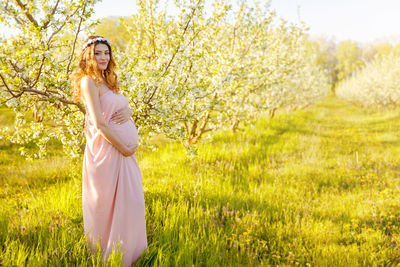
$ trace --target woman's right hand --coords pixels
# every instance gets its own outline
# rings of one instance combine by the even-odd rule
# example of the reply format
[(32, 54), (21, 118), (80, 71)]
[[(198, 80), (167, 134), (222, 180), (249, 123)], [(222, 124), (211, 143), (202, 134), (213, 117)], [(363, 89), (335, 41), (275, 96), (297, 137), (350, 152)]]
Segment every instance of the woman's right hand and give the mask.
[(122, 151), (123, 156), (128, 157), (134, 154), (135, 154), (135, 153), (137, 149), (138, 145), (136, 144), (137, 145), (127, 146), (125, 147), (124, 151)]

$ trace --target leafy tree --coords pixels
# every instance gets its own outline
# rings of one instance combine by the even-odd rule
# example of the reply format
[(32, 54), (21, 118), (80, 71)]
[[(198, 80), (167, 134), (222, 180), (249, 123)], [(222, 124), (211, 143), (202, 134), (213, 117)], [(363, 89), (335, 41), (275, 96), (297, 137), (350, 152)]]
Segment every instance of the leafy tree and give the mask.
[[(26, 154), (27, 157), (39, 157), (45, 154), (45, 147), (50, 138), (55, 138), (61, 141), (69, 154), (74, 155), (78, 153), (81, 140), (82, 122), (84, 108), (71, 100), (71, 91), (68, 80), (73, 64), (74, 55), (79, 51), (78, 37), (81, 32), (92, 26), (85, 23), (92, 13), (95, 0), (83, 0), (79, 1), (65, 0), (39, 1), (27, 1), (17, 0), (0, 2), (0, 14), (1, 22), (11, 28), (16, 30), (16, 34), (6, 39), (0, 40), (0, 103), (14, 110), (16, 117), (14, 129), (4, 128), (1, 132), (1, 137), (12, 142), (25, 145), (34, 144), (38, 149), (31, 155)], [(35, 120), (26, 120), (32, 112)], [(25, 146), (21, 146), (21, 154), (26, 153)]]
[(95, 31), (96, 35), (106, 36), (108, 40), (112, 43), (114, 47), (116, 47), (121, 50), (124, 50), (130, 39), (129, 33), (124, 26), (125, 20), (129, 20), (129, 18), (109, 17), (100, 20), (100, 23), (96, 26)]
[(355, 75), (345, 80), (338, 86), (336, 94), (341, 99), (361, 105), (369, 108), (373, 108), (377, 107), (382, 108), (398, 108), (400, 105), (400, 55), (393, 52), (387, 55), (377, 56), (368, 64)]
[(321, 67), (328, 78), (329, 83), (331, 87), (331, 91), (335, 92), (334, 91), (338, 80), (338, 70), (336, 66), (338, 62), (336, 55), (336, 43), (332, 40), (328, 40), (323, 37), (314, 37), (310, 39), (311, 50), (316, 52), (316, 65)]
[(361, 50), (361, 56), (362, 60), (366, 63), (369, 63), (375, 60), (377, 57), (381, 59), (386, 56), (390, 55), (400, 55), (400, 44), (392, 44), (386, 41), (384, 42), (379, 42), (369, 43), (362, 47)]
[(176, 18), (168, 18), (165, 12), (160, 12), (156, 1), (139, 1), (139, 15), (132, 18), (132, 24), (126, 24), (131, 36), (128, 52), (122, 58), (124, 72), (121, 77), (125, 88), (135, 106), (135, 119), (144, 133), (163, 132), (170, 137), (185, 140), (187, 145), (195, 144), (205, 132), (224, 127), (235, 129), (240, 121), (248, 121), (256, 117), (259, 112), (296, 104), (303, 106), (326, 95), (327, 90), (325, 77), (315, 65), (312, 54), (307, 52), (302, 29), (294, 26), (288, 26), (275, 20), (275, 14), (259, 6), (254, 9), (242, 4), (237, 12), (231, 11), (231, 6), (222, 1), (215, 1), (209, 17), (204, 14), (203, 0), (193, 4), (181, 1), (177, 9), (182, 11)]
[(347, 41), (343, 41), (338, 44), (336, 50), (337, 58), (338, 62), (336, 68), (338, 72), (338, 80), (339, 82), (352, 75), (360, 68), (364, 65), (363, 61), (359, 58), (361, 57), (360, 50), (358, 43), (349, 40)]
[[(113, 25), (117, 30), (109, 32), (112, 40), (120, 49), (116, 49), (115, 54), (119, 67), (119, 74), (122, 91), (130, 98), (134, 112), (133, 117), (144, 137), (161, 132), (172, 138), (184, 141), (189, 147), (199, 141), (205, 133), (219, 128), (230, 127), (234, 130), (241, 121), (251, 121), (264, 111), (286, 107), (301, 108), (326, 96), (328, 89), (326, 77), (315, 63), (314, 51), (308, 47), (303, 28), (278, 21), (275, 14), (264, 7), (257, 5), (250, 7), (243, 2), (237, 11), (233, 11), (231, 5), (223, 1), (214, 1), (207, 15), (204, 7), (205, 1), (176, 1), (177, 15), (171, 18), (159, 5), (158, 1), (138, 0), (139, 13), (129, 18), (105, 20), (97, 29), (97, 33), (108, 32), (108, 26)], [(79, 33), (83, 30), (87, 32), (94, 26), (86, 22), (92, 12), (93, 1), (54, 0), (46, 3), (39, 1), (24, 5), (19, 1), (1, 4), (1, 13), (4, 23), (19, 30), (18, 34), (7, 40), (2, 40), (0, 46), (0, 89), (0, 101), (16, 112), (15, 128), (3, 128), (1, 134), (3, 139), (24, 145), (34, 144), (39, 149), (31, 157), (44, 156), (46, 143), (52, 138), (60, 139), (69, 155), (79, 155), (83, 134), (83, 119), (84, 109), (81, 104), (72, 101), (69, 77), (79, 45)], [(27, 120), (28, 113), (33, 113), (35, 120)], [(22, 145), (21, 152), (27, 153)]]

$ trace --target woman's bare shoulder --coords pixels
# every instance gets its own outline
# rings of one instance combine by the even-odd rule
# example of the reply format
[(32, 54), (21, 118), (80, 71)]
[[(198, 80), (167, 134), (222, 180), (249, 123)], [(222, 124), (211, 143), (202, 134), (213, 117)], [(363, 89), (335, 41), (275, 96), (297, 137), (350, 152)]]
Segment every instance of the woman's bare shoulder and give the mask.
[(97, 87), (95, 82), (93, 78), (87, 75), (86, 75), (82, 77), (81, 82), (81, 87), (93, 87), (91, 86)]
[(92, 77), (85, 75), (87, 76), (82, 77), (81, 82), (81, 89), (83, 93), (89, 93), (87, 92), (95, 93), (99, 94), (100, 90), (96, 83)]

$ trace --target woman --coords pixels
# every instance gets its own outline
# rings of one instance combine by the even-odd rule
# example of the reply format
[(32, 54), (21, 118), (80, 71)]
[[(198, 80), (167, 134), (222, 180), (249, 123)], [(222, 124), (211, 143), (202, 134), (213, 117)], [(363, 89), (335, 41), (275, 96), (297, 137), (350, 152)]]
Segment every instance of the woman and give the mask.
[(86, 108), (85, 122), (86, 144), (83, 163), (83, 210), (84, 230), (87, 235), (89, 244), (94, 251), (99, 241), (101, 249), (104, 254), (103, 260), (107, 259), (113, 249), (120, 249), (125, 266), (130, 266), (136, 261), (147, 246), (144, 199), (141, 174), (134, 154), (138, 145), (138, 135), (134, 124), (130, 117), (130, 112), (128, 99), (120, 94), (118, 84), (110, 42), (105, 38), (98, 36), (90, 36), (83, 47), (78, 66), (72, 77), (75, 99), (82, 101)]

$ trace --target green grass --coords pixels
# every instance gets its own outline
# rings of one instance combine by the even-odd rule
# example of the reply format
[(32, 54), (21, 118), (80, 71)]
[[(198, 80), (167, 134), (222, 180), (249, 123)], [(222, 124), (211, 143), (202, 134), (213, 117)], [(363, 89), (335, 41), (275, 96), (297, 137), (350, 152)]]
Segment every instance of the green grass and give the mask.
[[(400, 145), (400, 113), (396, 111), (382, 111), (376, 112), (358, 108), (330, 98), (319, 105), (306, 110), (279, 114), (273, 119), (262, 118), (255, 124), (240, 129), (237, 133), (219, 132), (197, 146), (197, 157), (188, 157), (180, 144), (163, 143), (157, 151), (138, 151), (138, 159), (143, 174), (149, 247), (136, 266), (266, 266), (270, 265), (291, 266), (392, 266), (400, 264)], [(57, 154), (48, 159), (29, 162), (18, 156), (16, 146), (3, 144), (0, 148), (0, 183), (0, 218), (1, 264), (5, 266), (101, 266), (100, 253), (91, 256), (85, 246), (81, 206), (81, 160), (71, 161)], [(108, 263), (115, 266), (121, 261), (117, 254)]]

